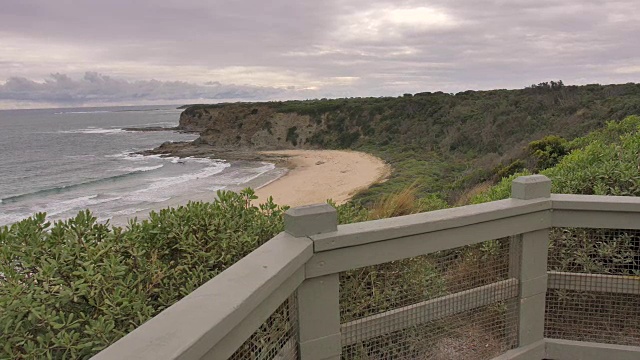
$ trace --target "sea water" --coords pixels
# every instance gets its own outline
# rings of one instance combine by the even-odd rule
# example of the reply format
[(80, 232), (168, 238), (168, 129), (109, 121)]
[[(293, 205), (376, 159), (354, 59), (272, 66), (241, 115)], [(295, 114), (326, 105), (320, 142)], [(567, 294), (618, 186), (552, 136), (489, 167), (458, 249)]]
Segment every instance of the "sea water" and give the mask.
[(248, 184), (259, 185), (261, 179), (268, 182), (278, 171), (273, 164), (265, 163), (230, 163), (222, 160), (199, 158), (182, 158), (138, 155), (138, 152), (156, 147), (167, 141), (192, 141), (198, 135), (167, 131), (132, 132), (123, 129), (131, 127), (177, 127), (181, 110), (166, 106), (124, 107), (24, 110), (0, 110), (0, 225), (7, 225), (39, 212), (46, 212), (50, 220), (64, 219), (75, 216), (78, 211), (89, 208), (101, 222), (155, 209), (173, 199), (197, 199), (201, 195), (225, 189), (238, 190)]

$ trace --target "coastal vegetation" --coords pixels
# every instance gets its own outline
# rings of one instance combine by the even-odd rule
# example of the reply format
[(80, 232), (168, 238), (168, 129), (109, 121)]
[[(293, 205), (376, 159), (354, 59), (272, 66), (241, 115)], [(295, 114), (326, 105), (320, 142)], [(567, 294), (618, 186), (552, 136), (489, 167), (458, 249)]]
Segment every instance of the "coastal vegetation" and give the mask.
[[(340, 224), (358, 222), (508, 198), (512, 179), (523, 174), (542, 173), (553, 179), (553, 191), (562, 193), (640, 196), (640, 117), (628, 115), (640, 114), (640, 84), (567, 86), (560, 82), (550, 82), (515, 91), (502, 90), (453, 94), (425, 93), (402, 97), (278, 102), (266, 104), (200, 105), (186, 108), (181, 127), (204, 126), (214, 111), (226, 111), (235, 131), (246, 146), (249, 131), (265, 131), (276, 137), (281, 130), (283, 142), (297, 148), (351, 148), (381, 156), (395, 168), (390, 180), (360, 193), (355, 200), (337, 207)], [(221, 272), (284, 229), (282, 216), (287, 207), (269, 201), (256, 205), (253, 190), (218, 193), (218, 199), (210, 203), (192, 202), (187, 205), (151, 213), (148, 220), (132, 221), (124, 228), (100, 224), (89, 211), (79, 213), (75, 218), (50, 223), (42, 213), (9, 226), (0, 227), (0, 333), (3, 337), (0, 358), (89, 358)], [(594, 231), (585, 235), (605, 241), (584, 241), (584, 229), (561, 229), (552, 233), (550, 262), (555, 270), (639, 275), (638, 239), (621, 232)], [(385, 282), (420, 290), (419, 282), (438, 294), (449, 293), (461, 279), (440, 275), (426, 258), (395, 263), (406, 270), (394, 278), (384, 278)], [(383, 281), (371, 276), (386, 270), (376, 266), (346, 273), (341, 280), (351, 291), (353, 307), (345, 311), (354, 318), (362, 317), (374, 302), (379, 309), (386, 296), (382, 285), (379, 299), (361, 291), (363, 281)], [(456, 261), (456, 271), (463, 275), (504, 257), (501, 241), (445, 255)], [(277, 121), (264, 122), (260, 115), (305, 116), (311, 128), (299, 118), (279, 130)], [(219, 133), (202, 128), (200, 143), (216, 143)], [(490, 273), (487, 278), (473, 278), (490, 282)]]
[(0, 359), (86, 358), (109, 345), (227, 268), (283, 229), (282, 213), (286, 209), (270, 201), (257, 205), (249, 204), (255, 197), (250, 189), (239, 193), (219, 191), (217, 200), (211, 203), (191, 202), (187, 205), (151, 213), (148, 220), (130, 222), (126, 229), (98, 223), (89, 211), (79, 213), (75, 218), (50, 223), (42, 213), (12, 225), (0, 228), (0, 331), (3, 340), (0, 349)]
[[(630, 115), (640, 114), (640, 84), (568, 86), (559, 81), (552, 81), (517, 90), (467, 91), (454, 94), (440, 92), (409, 94), (398, 97), (333, 99), (255, 103), (197, 105), (186, 108), (179, 123), (182, 129), (200, 131), (201, 135), (196, 143), (232, 149), (281, 149), (292, 148), (351, 149), (367, 152), (386, 160), (394, 169), (389, 180), (373, 186), (357, 195), (354, 200), (369, 207), (385, 194), (397, 192), (416, 182), (419, 196), (435, 195), (450, 204), (463, 203), (468, 190), (487, 182), (492, 182), (526, 168), (536, 171), (548, 167), (564, 154), (564, 138), (568, 141), (601, 127), (608, 121), (619, 121)], [(237, 123), (243, 123), (242, 129), (238, 130)]]

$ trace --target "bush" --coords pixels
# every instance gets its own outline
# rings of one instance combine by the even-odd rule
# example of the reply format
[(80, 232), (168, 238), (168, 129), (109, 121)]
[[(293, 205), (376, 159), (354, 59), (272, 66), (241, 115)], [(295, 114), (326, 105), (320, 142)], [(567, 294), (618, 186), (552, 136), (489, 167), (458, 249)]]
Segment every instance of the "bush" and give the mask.
[[(557, 193), (598, 195), (640, 196), (640, 169), (637, 162), (640, 157), (640, 117), (632, 116), (619, 123), (609, 122), (605, 128), (573, 141), (571, 146), (577, 149), (562, 158), (558, 164), (541, 172), (552, 180), (552, 192)], [(624, 264), (633, 275), (640, 273), (640, 263), (637, 259), (638, 239), (623, 231), (600, 229), (556, 229), (551, 233), (550, 252), (550, 262), (554, 270), (593, 273), (612, 273), (611, 265)], [(521, 175), (528, 175), (527, 171), (504, 179), (498, 184), (487, 191), (475, 197), (472, 203), (479, 203), (509, 198), (512, 180)]]
[[(640, 116), (631, 116), (619, 123), (611, 122), (603, 129), (592, 133), (582, 138), (575, 139), (572, 143), (573, 151), (561, 159), (557, 165), (539, 172), (552, 180), (552, 191), (556, 193), (601, 195), (640, 196), (640, 169), (637, 164), (640, 156)], [(530, 174), (527, 170), (504, 179), (498, 184), (487, 191), (475, 197), (471, 202), (478, 203), (509, 198), (511, 181), (519, 176)]]
[(525, 161), (519, 159), (512, 162), (508, 165), (499, 165), (494, 171), (498, 179), (502, 179), (502, 178), (510, 176), (525, 169)]
[(545, 169), (556, 165), (569, 151), (567, 147), (567, 141), (561, 137), (552, 135), (529, 143), (528, 148), (529, 153), (537, 160), (536, 169)]
[(293, 146), (297, 146), (297, 141), (299, 136), (297, 132), (297, 128), (298, 127), (294, 126), (289, 128), (288, 129), (286, 137), (286, 141), (290, 142)]
[(148, 221), (131, 221), (126, 229), (99, 224), (89, 211), (79, 213), (75, 218), (50, 224), (43, 212), (13, 225), (0, 227), (0, 329), (3, 339), (0, 358), (87, 358), (101, 350), (175, 302), (243, 257), (283, 229), (282, 214), (286, 208), (277, 206), (270, 200), (255, 207), (249, 203), (255, 197), (250, 189), (240, 193), (218, 192), (219, 199), (211, 203), (191, 202), (187, 205), (151, 213)]

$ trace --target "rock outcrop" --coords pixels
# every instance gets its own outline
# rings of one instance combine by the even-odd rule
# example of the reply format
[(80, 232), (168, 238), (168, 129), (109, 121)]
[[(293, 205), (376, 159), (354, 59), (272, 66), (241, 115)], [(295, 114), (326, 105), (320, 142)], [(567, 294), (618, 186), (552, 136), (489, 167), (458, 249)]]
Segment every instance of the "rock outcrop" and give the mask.
[(200, 137), (194, 141), (194, 145), (206, 145), (217, 148), (248, 148), (256, 150), (289, 149), (304, 149), (317, 148), (311, 139), (314, 135), (324, 128), (324, 122), (321, 117), (313, 119), (311, 116), (294, 113), (283, 113), (275, 110), (267, 104), (254, 104), (250, 106), (246, 104), (226, 104), (219, 106), (197, 106), (188, 108), (181, 114), (178, 128), (184, 131), (196, 131), (200, 133)]

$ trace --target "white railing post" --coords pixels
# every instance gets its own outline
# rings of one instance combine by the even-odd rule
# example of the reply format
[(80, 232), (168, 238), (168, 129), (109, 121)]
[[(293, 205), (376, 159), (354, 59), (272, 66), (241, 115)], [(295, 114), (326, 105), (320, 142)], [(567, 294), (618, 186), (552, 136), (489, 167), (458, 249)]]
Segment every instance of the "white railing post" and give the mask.
[[(330, 274), (305, 280), (297, 289), (299, 331), (299, 352), (301, 360), (311, 360), (340, 359), (341, 351), (340, 317), (339, 300), (339, 279), (338, 274)], [(285, 232), (296, 237), (307, 237), (313, 235), (337, 231), (337, 211), (328, 204), (292, 208), (285, 213)]]
[[(549, 234), (549, 228), (521, 234), (515, 237), (511, 244), (511, 275), (518, 278), (520, 283), (520, 289), (518, 309), (518, 346), (521, 347), (529, 345), (544, 339), (545, 298), (547, 287), (547, 265)], [(512, 199), (528, 200), (546, 198), (550, 198), (551, 188), (551, 180), (544, 175), (522, 176), (512, 182)]]

